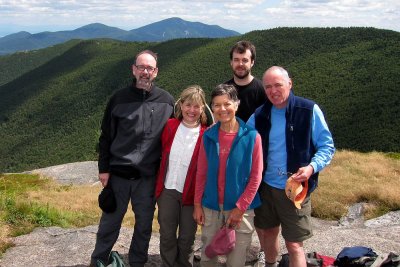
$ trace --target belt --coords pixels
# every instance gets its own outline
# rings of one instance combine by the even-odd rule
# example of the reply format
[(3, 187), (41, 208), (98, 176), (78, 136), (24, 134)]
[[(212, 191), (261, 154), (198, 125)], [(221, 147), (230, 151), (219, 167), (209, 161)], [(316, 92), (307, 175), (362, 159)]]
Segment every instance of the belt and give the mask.
[(142, 178), (140, 177), (121, 177), (121, 178), (129, 180), (138, 180)]
[(111, 168), (111, 174), (115, 175), (124, 179), (131, 180), (137, 180), (141, 178), (140, 170), (139, 170), (135, 168), (131, 167), (129, 168), (120, 169), (118, 168)]

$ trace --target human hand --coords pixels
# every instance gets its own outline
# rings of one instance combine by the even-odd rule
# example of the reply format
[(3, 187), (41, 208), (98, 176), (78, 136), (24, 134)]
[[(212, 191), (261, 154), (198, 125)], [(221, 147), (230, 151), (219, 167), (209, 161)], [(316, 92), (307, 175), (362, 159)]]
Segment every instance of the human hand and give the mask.
[(194, 204), (194, 206), (193, 217), (197, 224), (200, 225), (204, 225), (205, 221), (205, 217), (203, 208), (202, 208), (201, 204)]
[(238, 227), (239, 229), (245, 211), (243, 211), (236, 207), (237, 208), (234, 208), (230, 214), (228, 219), (226, 223), (227, 226), (231, 228), (234, 228)]
[(314, 172), (314, 170), (312, 166), (311, 165), (307, 165), (307, 166), (299, 168), (297, 172), (291, 176), (293, 180), (297, 181), (298, 182), (303, 182), (307, 181)]
[(100, 182), (101, 182), (103, 187), (106, 187), (108, 183), (108, 181), (110, 177), (110, 173), (99, 173), (98, 177), (99, 177)]

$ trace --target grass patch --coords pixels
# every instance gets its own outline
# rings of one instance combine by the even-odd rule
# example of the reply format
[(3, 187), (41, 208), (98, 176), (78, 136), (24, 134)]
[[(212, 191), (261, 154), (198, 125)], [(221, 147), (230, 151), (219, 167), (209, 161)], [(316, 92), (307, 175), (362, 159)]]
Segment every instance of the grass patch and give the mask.
[(390, 152), (386, 154), (387, 157), (395, 159), (400, 160), (400, 153), (398, 153)]
[[(4, 251), (12, 245), (10, 237), (26, 234), (30, 232), (37, 227), (43, 227), (56, 226), (67, 228), (83, 227), (89, 225), (98, 224), (102, 212), (98, 206), (97, 198), (101, 189), (101, 185), (61, 185), (50, 179), (30, 174), (0, 174), (0, 258)], [(123, 226), (130, 227), (134, 225), (134, 217), (129, 204), (128, 211), (123, 222)], [(155, 213), (153, 224), (153, 229), (158, 232), (157, 213)]]
[(355, 203), (362, 202), (368, 203), (365, 215), (366, 219), (374, 218), (382, 215), (390, 211), (400, 210), (400, 187), (398, 186), (400, 173), (400, 160), (390, 157), (383, 153), (374, 152), (366, 153), (360, 153), (343, 150), (336, 153), (330, 166), (321, 173), (317, 190), (312, 194), (313, 212), (313, 216), (325, 219), (339, 219), (347, 213), (348, 207)]
[[(97, 201), (98, 194), (101, 190), (101, 185), (62, 185), (38, 175), (18, 174), (0, 175), (0, 257), (3, 252), (12, 245), (10, 237), (28, 233), (36, 227), (60, 226), (66, 228), (83, 227), (89, 225), (98, 224), (101, 214)], [(330, 166), (321, 173), (317, 190), (312, 194), (313, 216), (323, 219), (330, 219), (337, 220), (346, 214), (349, 206), (359, 202), (367, 202), (365, 215), (366, 219), (375, 218), (388, 212), (400, 209), (400, 187), (398, 186), (400, 173), (400, 160), (387, 154), (375, 152), (367, 153), (352, 152), (343, 150), (336, 153)], [(134, 218), (130, 205), (123, 222), (124, 226), (130, 227), (134, 226)], [(153, 222), (153, 230), (158, 232), (157, 214), (156, 210)]]

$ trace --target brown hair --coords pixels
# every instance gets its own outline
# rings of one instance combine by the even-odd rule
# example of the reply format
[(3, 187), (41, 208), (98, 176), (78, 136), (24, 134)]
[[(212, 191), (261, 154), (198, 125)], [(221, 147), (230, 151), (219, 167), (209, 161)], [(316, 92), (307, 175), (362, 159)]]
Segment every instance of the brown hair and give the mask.
[(230, 58), (232, 61), (233, 57), (233, 53), (236, 52), (240, 54), (242, 54), (246, 52), (246, 50), (250, 50), (251, 54), (251, 60), (254, 61), (255, 61), (256, 55), (256, 49), (254, 45), (251, 42), (247, 41), (239, 41), (231, 48), (230, 53)]
[(150, 54), (156, 61), (156, 63), (158, 58), (157, 53), (154, 52), (150, 50), (144, 50), (140, 52), (136, 55), (135, 60), (136, 63), (138, 57), (143, 54)]

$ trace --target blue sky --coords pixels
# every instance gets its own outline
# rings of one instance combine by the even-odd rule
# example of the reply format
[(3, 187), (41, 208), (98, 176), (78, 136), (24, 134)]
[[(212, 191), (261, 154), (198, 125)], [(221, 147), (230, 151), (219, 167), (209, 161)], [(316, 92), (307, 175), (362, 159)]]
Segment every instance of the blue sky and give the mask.
[(225, 1), (198, 0), (190, 1), (186, 0), (166, 1), (150, 0), (146, 1), (118, 0), (56, 0), (0, 0), (0, 36), (24, 30), (33, 33), (44, 31), (72, 30), (88, 24), (97, 22), (127, 30), (135, 29), (139, 27), (171, 17), (179, 17), (185, 20), (214, 25), (244, 33), (254, 30), (260, 30), (286, 26), (293, 27), (346, 27), (355, 26), (372, 27), (400, 31), (400, 0), (394, 0), (379, 1), (375, 0), (338, 0), (334, 1), (314, 0), (275, 0), (267, 1), (253, 0), (239, 1), (235, 0)]

